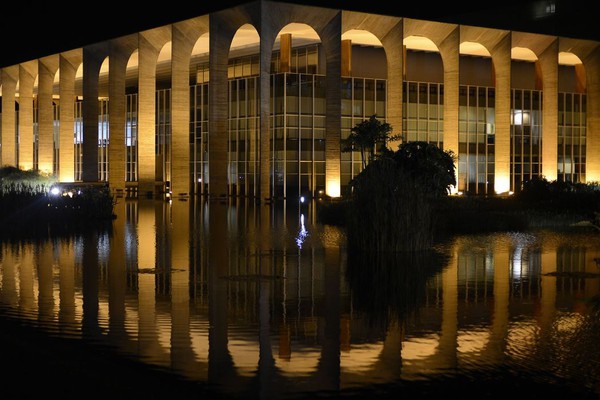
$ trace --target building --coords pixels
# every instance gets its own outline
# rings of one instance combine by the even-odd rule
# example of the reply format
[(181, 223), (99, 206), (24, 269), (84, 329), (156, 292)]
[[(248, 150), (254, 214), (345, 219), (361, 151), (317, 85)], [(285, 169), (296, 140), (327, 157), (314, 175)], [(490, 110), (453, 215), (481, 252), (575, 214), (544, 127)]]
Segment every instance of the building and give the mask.
[[(195, 195), (256, 197), (260, 199), (310, 195), (340, 196), (361, 167), (360, 154), (342, 152), (341, 141), (355, 124), (373, 115), (389, 123), (406, 141), (425, 140), (457, 154), (457, 194), (505, 194), (520, 190), (522, 182), (540, 174), (549, 180), (600, 182), (600, 41), (554, 35), (260, 0), (7, 66), (2, 68), (1, 163), (56, 175), (60, 181), (107, 182), (117, 195), (170, 196), (184, 198)], [(544, 2), (541, 17), (554, 14), (553, 2)]]

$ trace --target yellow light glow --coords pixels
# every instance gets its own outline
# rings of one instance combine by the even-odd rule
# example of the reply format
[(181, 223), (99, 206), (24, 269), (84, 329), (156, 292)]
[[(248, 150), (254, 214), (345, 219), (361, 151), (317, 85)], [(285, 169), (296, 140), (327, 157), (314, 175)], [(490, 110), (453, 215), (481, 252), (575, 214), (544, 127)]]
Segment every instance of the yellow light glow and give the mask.
[(495, 192), (498, 194), (504, 194), (510, 191), (510, 183), (509, 174), (504, 172), (497, 172), (496, 178), (495, 181)]
[(340, 185), (340, 181), (339, 178), (329, 178), (326, 183), (326, 194), (330, 197), (335, 198), (340, 197), (341, 193)]

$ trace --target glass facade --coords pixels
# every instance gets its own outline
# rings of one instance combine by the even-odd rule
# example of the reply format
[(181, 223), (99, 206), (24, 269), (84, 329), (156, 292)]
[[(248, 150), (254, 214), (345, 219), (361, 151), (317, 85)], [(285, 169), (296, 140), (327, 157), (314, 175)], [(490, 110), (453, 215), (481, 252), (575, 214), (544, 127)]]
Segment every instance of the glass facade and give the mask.
[(138, 99), (138, 94), (128, 94), (126, 97), (126, 122), (125, 135), (126, 157), (126, 176), (125, 178), (126, 182), (136, 182), (138, 178), (137, 157), (138, 157), (137, 144), (137, 121)]
[(443, 148), (443, 84), (438, 83), (418, 82), (404, 82), (403, 87), (404, 110), (403, 115), (403, 136), (405, 140), (409, 142), (416, 141), (422, 141), (437, 145), (439, 148)]
[(231, 194), (246, 196), (253, 196), (258, 193), (259, 153), (260, 105), (259, 101), (260, 95), (260, 82), (257, 76), (230, 79), (229, 83), (228, 154), (228, 178)]
[(559, 93), (558, 98), (558, 171), (557, 180), (562, 181), (580, 183), (586, 182), (586, 95), (579, 93)]
[[(323, 69), (320, 44), (293, 48), (288, 71), (282, 70), (279, 50), (272, 53), (270, 84), (270, 184), (273, 197), (318, 196), (325, 191), (325, 165), (326, 77), (321, 73)], [(227, 175), (230, 195), (253, 196), (258, 192), (260, 168), (260, 56), (255, 54), (230, 59), (228, 70), (228, 120)], [(465, 194), (482, 195), (494, 194), (495, 150), (495, 89), (488, 84), (483, 86), (461, 84), (459, 88), (458, 109), (457, 190)], [(542, 115), (543, 93), (539, 90), (512, 88), (510, 94), (510, 191), (519, 191), (523, 182), (542, 173)], [(416, 74), (403, 83), (402, 141), (425, 141), (444, 149), (444, 85), (432, 79), (423, 72), (423, 76)], [(559, 92), (558, 97), (558, 121), (557, 176), (559, 181), (586, 182), (586, 97), (585, 93)], [(192, 73), (190, 91), (190, 179), (193, 184), (192, 193), (207, 194), (209, 180), (209, 66), (206, 62), (191, 65)], [(385, 122), (387, 116), (387, 80), (354, 76), (343, 76), (341, 80), (341, 140), (346, 139), (356, 125), (374, 115)], [(171, 91), (162, 80), (156, 92), (155, 152), (156, 180), (171, 184)], [(134, 184), (138, 179), (138, 96), (131, 85), (126, 96), (125, 147), (125, 181)], [(107, 97), (99, 100), (98, 131), (98, 180), (106, 182), (109, 178), (109, 105)], [(83, 134), (82, 99), (75, 101), (74, 130), (74, 181), (82, 181)], [(352, 179), (363, 169), (360, 151), (348, 152), (342, 151), (340, 155), (340, 190), (344, 193)], [(53, 127), (54, 143), (53, 173), (58, 174), (60, 156), (59, 139), (59, 104), (57, 100), (54, 105)], [(39, 120), (37, 98), (33, 99), (33, 167), (39, 168)], [(19, 141), (19, 103), (15, 102), (15, 134), (18, 145), (25, 145)], [(366, 72), (377, 76), (380, 70), (362, 67)], [(17, 164), (19, 153), (17, 145), (16, 154)]]
[(156, 116), (155, 141), (156, 149), (155, 153), (156, 157), (156, 175), (157, 179), (165, 183), (169, 186), (171, 178), (171, 93), (171, 89), (162, 89), (156, 91)]
[(109, 177), (109, 110), (108, 99), (104, 98), (99, 100), (98, 130), (98, 180), (107, 182)]
[(83, 115), (82, 110), (83, 102), (81, 99), (77, 99), (74, 104), (74, 176), (74, 181), (82, 181), (83, 150)]
[(512, 89), (511, 94), (511, 142), (510, 140), (511, 166), (510, 176), (511, 182), (511, 190), (515, 192), (520, 191), (522, 183), (532, 178), (541, 176), (542, 172), (542, 92), (537, 90), (532, 90)]
[[(342, 128), (341, 135), (342, 140), (346, 140), (351, 133), (351, 129), (363, 121), (368, 119), (375, 114), (380, 121), (385, 122), (387, 114), (386, 109), (387, 88), (386, 80), (380, 79), (371, 79), (355, 77), (342, 77), (341, 90), (341, 109), (342, 119), (341, 124)], [(343, 194), (347, 188), (349, 183), (356, 175), (362, 171), (362, 161), (360, 151), (341, 152), (341, 189)]]
[(194, 183), (195, 193), (202, 194), (207, 193), (208, 187), (208, 171), (209, 165), (208, 144), (209, 132), (208, 119), (209, 111), (208, 104), (209, 88), (208, 83), (200, 83), (191, 87), (190, 92), (190, 104), (191, 108), (190, 123), (190, 135), (192, 139), (191, 148), (192, 157), (191, 158), (191, 168), (192, 178)]
[(457, 179), (458, 191), (467, 194), (494, 194), (494, 166), (495, 116), (495, 88), (460, 85), (459, 90), (459, 139)]
[(301, 194), (312, 195), (325, 189), (325, 77), (321, 75), (290, 73), (281, 73), (272, 75), (271, 86), (271, 137), (273, 184), (273, 192), (276, 197), (287, 196), (296, 196)]

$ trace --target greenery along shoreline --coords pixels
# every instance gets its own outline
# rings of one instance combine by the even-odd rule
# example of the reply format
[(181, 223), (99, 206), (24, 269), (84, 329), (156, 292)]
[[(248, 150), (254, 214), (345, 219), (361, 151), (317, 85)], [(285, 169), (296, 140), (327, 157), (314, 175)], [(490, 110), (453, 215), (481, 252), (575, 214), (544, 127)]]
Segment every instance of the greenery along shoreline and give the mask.
[[(567, 182), (548, 181), (543, 178), (535, 178), (525, 184), (522, 191), (510, 196), (488, 196), (450, 195), (437, 199), (433, 206), (432, 216), (435, 229), (439, 235), (501, 231), (518, 231), (530, 229), (547, 228), (559, 229), (575, 227), (588, 227), (592, 229), (600, 229), (600, 188), (596, 183), (578, 184)], [(352, 202), (348, 197), (340, 200), (321, 203), (318, 207), (318, 220), (322, 223), (346, 227), (348, 208)]]
[(65, 184), (59, 183), (51, 176), (45, 176), (36, 171), (27, 171), (13, 167), (2, 167), (0, 171), (0, 223), (2, 235), (7, 236), (23, 233), (35, 235), (52, 229), (54, 232), (71, 231), (92, 226), (96, 227), (114, 218), (114, 199), (107, 185), (75, 183)]

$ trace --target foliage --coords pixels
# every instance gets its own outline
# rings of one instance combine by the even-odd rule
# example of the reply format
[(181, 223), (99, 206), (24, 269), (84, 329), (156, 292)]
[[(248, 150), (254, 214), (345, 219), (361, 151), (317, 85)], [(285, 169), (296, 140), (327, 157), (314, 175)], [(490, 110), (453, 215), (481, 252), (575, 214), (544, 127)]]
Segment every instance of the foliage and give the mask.
[[(107, 185), (71, 184), (72, 185), (57, 184), (53, 177), (43, 175), (36, 171), (26, 171), (13, 167), (5, 167), (0, 169), (0, 223), (3, 235), (10, 235), (41, 232), (47, 231), (51, 228), (70, 229), (83, 226), (94, 226), (93, 222), (101, 220), (108, 220), (114, 218), (114, 199)], [(54, 186), (62, 188), (62, 192), (57, 195), (51, 194), (51, 190)]]
[(390, 135), (393, 128), (389, 123), (381, 122), (375, 114), (368, 119), (356, 124), (351, 130), (349, 137), (342, 141), (342, 151), (347, 152), (359, 150), (360, 151), (363, 170), (366, 167), (367, 163), (372, 161), (375, 157), (376, 151), (385, 151), (388, 140), (394, 140)]
[(56, 182), (51, 176), (45, 176), (34, 170), (23, 170), (19, 168), (10, 166), (6, 166), (1, 168), (0, 169), (0, 195), (15, 194), (32, 195), (45, 194), (49, 191), (51, 186)]
[(412, 142), (400, 145), (396, 152), (386, 151), (367, 166), (350, 184), (351, 189), (347, 220), (347, 234), (349, 246), (364, 251), (375, 252), (427, 250), (432, 245), (434, 234), (434, 205), (439, 198), (449, 193), (451, 186), (455, 184), (454, 154), (450, 151), (445, 151), (432, 144), (424, 142)]

